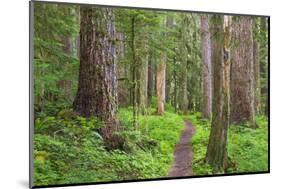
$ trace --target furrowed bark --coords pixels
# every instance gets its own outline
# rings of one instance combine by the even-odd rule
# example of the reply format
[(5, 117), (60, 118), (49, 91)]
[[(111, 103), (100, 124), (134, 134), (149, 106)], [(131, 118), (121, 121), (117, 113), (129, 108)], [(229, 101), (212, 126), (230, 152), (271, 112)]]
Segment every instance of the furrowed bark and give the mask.
[(251, 128), (256, 128), (255, 119), (255, 114), (254, 101), (255, 97), (254, 90), (254, 81), (253, 46), (252, 18), (246, 16), (244, 17), (234, 17), (232, 25), (232, 47), (231, 51), (232, 53), (231, 60), (232, 64), (231, 69), (231, 79), (230, 83), (231, 93), (231, 108), (230, 115), (231, 123), (239, 124), (249, 120)]
[(80, 115), (86, 117), (95, 116), (101, 120), (104, 124), (104, 126), (101, 130), (102, 135), (106, 143), (109, 148), (116, 148), (119, 144), (119, 138), (114, 135), (114, 132), (118, 130), (118, 123), (116, 118), (117, 102), (117, 86), (116, 71), (115, 48), (114, 44), (115, 36), (114, 16), (112, 10), (109, 8), (92, 8), (81, 6), (80, 9), (81, 16), (80, 29), (80, 64), (78, 90), (74, 103), (74, 111)]

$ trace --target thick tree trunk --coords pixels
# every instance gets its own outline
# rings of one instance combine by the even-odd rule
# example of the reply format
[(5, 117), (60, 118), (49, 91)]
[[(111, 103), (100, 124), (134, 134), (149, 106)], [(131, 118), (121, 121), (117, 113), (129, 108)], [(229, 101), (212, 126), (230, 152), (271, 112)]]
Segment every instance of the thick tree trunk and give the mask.
[(201, 18), (201, 28), (202, 38), (201, 43), (202, 47), (202, 55), (203, 67), (202, 65), (203, 71), (202, 69), (203, 77), (203, 97), (202, 110), (202, 114), (203, 118), (211, 119), (212, 103), (212, 77), (211, 56), (211, 47), (209, 27), (209, 19), (208, 15), (202, 15)]
[(231, 91), (231, 109), (230, 114), (231, 122), (235, 124), (241, 123), (245, 121), (250, 121), (251, 127), (256, 127), (254, 119), (255, 115), (254, 106), (254, 76), (253, 53), (253, 44), (252, 21), (252, 17), (242, 16), (244, 17), (234, 17), (232, 25), (232, 53), (231, 60), (232, 64), (231, 69), (231, 79), (230, 83)]
[(116, 148), (119, 144), (119, 140), (113, 133), (118, 130), (118, 124), (116, 119), (117, 99), (117, 87), (116, 70), (115, 49), (113, 41), (115, 40), (115, 34), (114, 17), (111, 9), (107, 8), (92, 8), (81, 6), (80, 9), (81, 18), (80, 27), (80, 65), (79, 76), (78, 91), (74, 103), (74, 109), (79, 115), (87, 117), (94, 116), (98, 117), (105, 125), (101, 130), (103, 136), (109, 148)]
[(162, 114), (164, 113), (165, 109), (164, 107), (165, 103), (165, 92), (166, 70), (166, 65), (165, 63), (166, 59), (166, 55), (162, 52), (160, 56), (160, 64), (157, 65), (157, 86), (157, 113), (161, 115)]
[(226, 167), (227, 163), (227, 137), (229, 122), (229, 89), (230, 71), (229, 46), (229, 18), (230, 17), (226, 16), (215, 15), (211, 17), (212, 55), (212, 63), (214, 70), (214, 80), (213, 84), (214, 90), (212, 113), (212, 124), (207, 151), (206, 160), (212, 167), (215, 173), (220, 172)]

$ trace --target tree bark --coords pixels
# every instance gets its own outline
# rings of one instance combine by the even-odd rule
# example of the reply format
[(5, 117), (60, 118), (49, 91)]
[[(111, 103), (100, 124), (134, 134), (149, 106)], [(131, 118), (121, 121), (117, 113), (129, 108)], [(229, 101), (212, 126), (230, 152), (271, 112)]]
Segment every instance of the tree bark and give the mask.
[(147, 93), (148, 98), (147, 100), (149, 105), (151, 103), (154, 92), (154, 66), (152, 62), (152, 52), (149, 53), (148, 62), (148, 80)]
[[(177, 112), (177, 104), (178, 106), (177, 100), (178, 102), (177, 97), (177, 92), (178, 94), (177, 90), (178, 86), (177, 77), (177, 73), (176, 66), (177, 68), (176, 62), (176, 58), (174, 55), (173, 60), (173, 75), (174, 87), (173, 98), (174, 96), (173, 100), (173, 104), (175, 112)], [(176, 50), (177, 49), (174, 49), (174, 53)]]
[(265, 82), (261, 87), (261, 95), (263, 96), (262, 100), (263, 108), (262, 112), (267, 116), (268, 116), (269, 110), (268, 106), (269, 100), (268, 92), (269, 82), (268, 74), (269, 72), (268, 51), (268, 42), (269, 44), (268, 37), (269, 33), (268, 26), (269, 26), (268, 19), (266, 18), (260, 18), (260, 23), (261, 21), (260, 28), (261, 32), (262, 30), (262, 36), (265, 40), (261, 45), (261, 49), (265, 50), (265, 52), (261, 53), (262, 51), (260, 53), (260, 59), (261, 63), (260, 67), (260, 71), (262, 74), (262, 79), (266, 81)]
[[(187, 67), (187, 60), (183, 60), (183, 62), (181, 62), (181, 70), (180, 77), (181, 81), (179, 85), (181, 85), (178, 87), (180, 87), (178, 95), (179, 109), (183, 112), (181, 113), (186, 114), (188, 111), (189, 104), (187, 92), (188, 92), (187, 87), (187, 76), (188, 72)], [(182, 53), (188, 53), (183, 51), (182, 51)]]
[[(166, 75), (165, 98), (165, 102), (171, 104), (171, 88), (172, 79), (171, 64), (166, 63)], [(175, 21), (175, 19), (173, 15), (168, 14), (166, 18), (166, 26), (167, 30), (166, 35), (166, 40), (170, 42), (170, 44), (167, 45), (173, 45), (173, 43), (171, 43), (172, 39), (173, 33), (172, 35), (171, 31), (175, 26), (174, 27)], [(167, 59), (168, 62), (170, 58), (173, 58), (168, 54), (170, 53), (166, 53)]]
[(253, 44), (252, 21), (252, 17), (242, 16), (244, 17), (234, 17), (232, 25), (232, 53), (231, 60), (232, 64), (231, 69), (231, 79), (230, 83), (231, 91), (231, 109), (230, 114), (231, 122), (235, 124), (239, 124), (245, 121), (249, 121), (251, 126), (251, 127), (255, 128), (256, 126), (254, 119), (255, 115), (254, 106), (254, 76), (253, 53)]
[(169, 72), (170, 68), (169, 70), (169, 64), (168, 66), (167, 64), (168, 68), (166, 68), (166, 84), (165, 91), (166, 89), (165, 94), (165, 101), (168, 103), (170, 103), (170, 99), (171, 101), (170, 97), (171, 83), (171, 77)]
[(201, 29), (202, 37), (201, 41), (202, 55), (203, 67), (202, 65), (203, 71), (202, 69), (203, 77), (203, 97), (202, 110), (202, 114), (203, 118), (211, 119), (212, 103), (212, 77), (211, 56), (211, 45), (209, 27), (209, 19), (208, 15), (202, 15), (201, 18)]
[(214, 79), (213, 83), (214, 91), (212, 113), (212, 123), (208, 146), (207, 150), (206, 161), (212, 166), (214, 173), (220, 172), (226, 168), (227, 162), (227, 137), (229, 122), (229, 90), (230, 70), (229, 47), (229, 36), (230, 38), (229, 29), (229, 18), (230, 17), (226, 16), (215, 15), (211, 17), (211, 27), (212, 61), (214, 76), (213, 74)]
[(135, 16), (132, 16), (131, 21), (131, 41), (132, 59), (131, 71), (132, 75), (132, 83), (131, 94), (133, 109), (133, 124), (136, 129), (138, 126), (138, 107), (137, 94), (138, 90), (137, 81), (137, 65), (135, 49)]
[(62, 37), (63, 45), (64, 43), (63, 49), (66, 54), (71, 55), (73, 54), (73, 45), (72, 40), (70, 36), (64, 36)]
[(259, 52), (259, 44), (256, 40), (253, 45), (253, 50), (254, 72), (254, 81), (255, 99), (255, 113), (258, 114), (260, 113), (261, 101), (260, 99), (261, 97), (260, 77), (260, 69)]
[[(73, 97), (74, 99), (72, 92), (72, 81), (68, 79), (62, 79), (57, 82), (57, 86), (63, 90), (66, 98), (69, 102), (73, 102)], [(65, 54), (71, 57), (73, 54), (73, 44), (72, 40), (70, 36), (65, 36), (61, 37), (61, 38), (63, 45), (63, 47), (62, 47)], [(69, 64), (68, 60), (65, 64)]]
[(104, 127), (100, 130), (106, 143), (109, 148), (116, 148), (119, 144), (119, 138), (114, 135), (114, 132), (118, 130), (118, 125), (116, 117), (117, 103), (117, 88), (116, 69), (115, 48), (114, 44), (115, 36), (114, 15), (110, 8), (92, 8), (81, 6), (80, 9), (81, 18), (80, 27), (80, 64), (78, 90), (74, 103), (74, 109), (79, 115), (87, 117), (95, 116), (101, 120), (104, 124)]
[(160, 56), (160, 63), (161, 64), (157, 65), (157, 100), (157, 112), (159, 115), (163, 114), (165, 110), (164, 106), (165, 102), (165, 92), (166, 70), (166, 66), (165, 62), (166, 60), (166, 56), (164, 52), (162, 52)]
[(188, 111), (190, 103), (190, 99), (188, 97), (188, 87), (187, 89), (188, 81), (187, 75), (188, 73), (188, 68), (189, 60), (188, 56), (192, 55), (191, 54), (191, 48), (187, 47), (190, 42), (188, 38), (189, 34), (189, 30), (190, 22), (189, 18), (186, 14), (183, 18), (181, 26), (181, 34), (180, 39), (181, 37), (181, 42), (179, 46), (180, 55), (180, 65), (179, 80), (178, 84), (179, 88), (178, 97), (179, 108), (183, 114), (186, 114)]
[(141, 114), (145, 114), (145, 111), (147, 107), (147, 97), (148, 89), (147, 91), (148, 83), (148, 56), (147, 56), (144, 58), (139, 57), (138, 76), (138, 99), (139, 111)]

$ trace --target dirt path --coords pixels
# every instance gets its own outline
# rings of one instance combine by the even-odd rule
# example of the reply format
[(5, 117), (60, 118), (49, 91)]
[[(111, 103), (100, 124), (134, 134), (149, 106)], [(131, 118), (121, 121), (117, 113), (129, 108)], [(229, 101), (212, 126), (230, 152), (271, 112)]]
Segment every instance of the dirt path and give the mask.
[(185, 121), (185, 128), (183, 132), (182, 133), (180, 141), (176, 146), (174, 153), (174, 163), (169, 172), (168, 176), (171, 177), (190, 176), (193, 174), (192, 171), (192, 162), (193, 156), (191, 140), (192, 137), (195, 132), (195, 129), (191, 122), (187, 121)]

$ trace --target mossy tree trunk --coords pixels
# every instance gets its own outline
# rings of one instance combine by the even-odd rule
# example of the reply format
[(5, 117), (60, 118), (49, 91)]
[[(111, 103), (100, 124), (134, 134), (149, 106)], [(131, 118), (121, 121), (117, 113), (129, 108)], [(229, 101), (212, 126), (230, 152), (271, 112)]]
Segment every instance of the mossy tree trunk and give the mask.
[(203, 89), (203, 97), (202, 110), (202, 114), (203, 118), (211, 119), (212, 105), (212, 77), (211, 56), (211, 45), (209, 27), (209, 16), (207, 15), (201, 15), (201, 31), (202, 37), (201, 41), (202, 55), (202, 59), (203, 67), (202, 65), (203, 71), (202, 69)]
[(240, 17), (234, 16), (232, 24), (232, 47), (231, 51), (232, 53), (231, 60), (232, 64), (231, 69), (231, 79), (230, 83), (231, 93), (231, 108), (230, 115), (231, 123), (238, 124), (246, 121), (250, 122), (251, 127), (255, 128), (256, 126), (254, 119), (255, 119), (255, 114), (254, 101), (255, 97), (254, 92), (254, 81), (253, 46), (252, 18), (247, 16)]
[(113, 133), (118, 130), (118, 125), (116, 117), (117, 101), (117, 86), (116, 71), (115, 48), (114, 44), (115, 36), (114, 16), (112, 10), (109, 8), (93, 8), (81, 6), (80, 9), (81, 18), (80, 25), (80, 64), (78, 90), (74, 103), (74, 111), (80, 115), (86, 117), (95, 116), (101, 120), (105, 124), (101, 131), (108, 147), (115, 148), (118, 146), (118, 139)]
[(268, 50), (269, 38), (268, 39), (269, 31), (269, 27), (268, 18), (260, 18), (260, 30), (263, 32), (261, 33), (262, 37), (266, 40), (261, 43), (260, 49), (261, 47), (260, 56), (260, 62), (261, 62), (260, 66), (260, 70), (262, 77), (262, 78), (264, 81), (262, 86), (261, 87), (262, 103), (263, 107), (261, 112), (268, 116), (269, 110), (268, 106), (269, 100), (268, 94), (269, 80), (268, 76), (269, 70), (268, 54)]
[(222, 172), (226, 168), (227, 164), (227, 140), (229, 121), (229, 90), (230, 70), (229, 47), (230, 36), (229, 31), (230, 21), (228, 16), (215, 15), (211, 17), (211, 28), (212, 57), (212, 61), (214, 77), (213, 84), (214, 91), (212, 113), (212, 120), (211, 129), (207, 151), (206, 158), (206, 162), (211, 165), (215, 173)]

